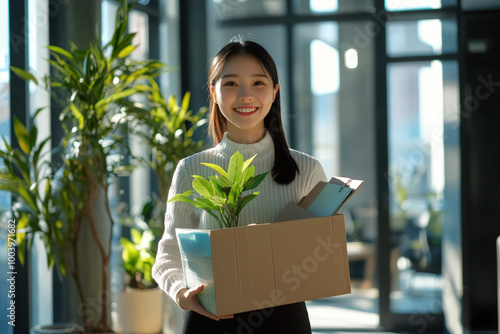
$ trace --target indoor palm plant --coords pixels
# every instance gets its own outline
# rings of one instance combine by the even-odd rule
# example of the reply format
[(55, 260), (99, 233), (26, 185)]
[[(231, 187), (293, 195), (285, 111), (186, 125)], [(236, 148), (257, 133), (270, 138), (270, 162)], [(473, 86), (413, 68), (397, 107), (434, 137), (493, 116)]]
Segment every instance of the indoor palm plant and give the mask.
[(163, 223), (165, 211), (165, 204), (175, 168), (179, 160), (201, 150), (205, 145), (205, 140), (200, 136), (199, 132), (206, 122), (205, 116), (206, 108), (202, 107), (198, 111), (194, 112), (189, 109), (190, 94), (186, 92), (179, 106), (176, 98), (172, 96), (165, 98), (155, 80), (150, 78), (144, 93), (146, 106), (137, 102), (123, 101), (119, 102), (127, 109), (129, 114), (136, 120), (129, 128), (129, 132), (139, 137), (151, 155), (147, 158), (138, 159), (137, 163), (144, 163), (153, 171), (158, 187), (158, 196), (154, 192), (152, 199), (144, 203), (142, 211), (137, 217), (129, 217), (133, 221), (129, 235), (120, 239), (122, 247), (122, 258), (125, 275), (125, 286), (117, 295), (117, 317), (116, 328), (126, 332), (156, 333), (160, 331), (162, 322), (163, 293), (152, 278), (151, 270), (156, 256), (158, 243), (163, 233)]
[[(52, 57), (49, 61), (53, 75), (38, 79), (32, 73), (12, 68), (16, 74), (50, 91), (54, 98), (60, 101), (64, 107), (60, 119), (65, 136), (58, 146), (60, 155), (54, 161), (60, 161), (58, 168), (51, 165), (46, 174), (37, 173), (37, 160), (42, 150), (37, 146), (37, 132), (35, 126), (28, 130), (19, 125), (16, 134), (22, 152), (9, 148), (1, 155), (7, 157), (7, 185), (2, 180), (2, 189), (8, 190), (17, 195), (13, 210), (18, 217), (18, 239), (20, 256), (29, 233), (40, 233), (45, 242), (49, 264), (57, 267), (62, 275), (70, 274), (77, 287), (83, 324), (87, 331), (110, 331), (109, 318), (109, 266), (113, 218), (108, 200), (109, 185), (113, 178), (125, 170), (121, 162), (111, 158), (127, 152), (127, 122), (129, 117), (126, 100), (149, 89), (147, 85), (148, 79), (159, 75), (164, 69), (164, 65), (156, 60), (136, 61), (129, 56), (137, 46), (131, 44), (136, 33), (127, 33), (129, 5), (126, 0), (122, 0), (117, 12), (115, 30), (111, 41), (103, 47), (97, 42), (82, 50), (72, 43), (70, 51), (49, 45)], [(80, 272), (81, 256), (78, 245), (83, 230), (87, 230), (97, 248), (101, 270), (98, 279), (102, 311), (98, 319), (89, 319), (84, 288), (85, 281)], [(95, 214), (96, 206), (101, 206), (102, 213)]]

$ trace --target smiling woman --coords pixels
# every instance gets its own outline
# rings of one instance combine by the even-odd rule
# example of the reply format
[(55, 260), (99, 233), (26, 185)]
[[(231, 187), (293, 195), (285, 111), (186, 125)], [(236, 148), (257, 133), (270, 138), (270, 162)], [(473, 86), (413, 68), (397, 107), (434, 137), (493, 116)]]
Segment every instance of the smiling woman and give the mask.
[(197, 333), (204, 332), (217, 333), (241, 331), (256, 333), (312, 333), (305, 304), (301, 302), (277, 307), (221, 316), (211, 313), (200, 304), (198, 297), (208, 293), (203, 284), (197, 285), (184, 280), (175, 228), (204, 229), (217, 229), (218, 225), (214, 218), (191, 205), (175, 201), (174, 194), (188, 194), (191, 187), (191, 174), (201, 180), (210, 178), (210, 172), (200, 164), (232, 169), (231, 158), (236, 151), (241, 153), (240, 161), (254, 157), (255, 173), (264, 175), (270, 171), (273, 177), (266, 177), (257, 188), (259, 195), (253, 198), (238, 215), (238, 226), (274, 222), (288, 203), (297, 202), (304, 196), (320, 181), (327, 180), (322, 167), (316, 158), (288, 148), (281, 119), (280, 94), (276, 66), (268, 52), (257, 43), (239, 40), (226, 44), (212, 60), (208, 83), (212, 99), (210, 107), (210, 131), (216, 146), (179, 161), (172, 183), (165, 218), (165, 232), (159, 244), (153, 275), (159, 285), (183, 310), (188, 310), (183, 333)]
[(265, 136), (264, 119), (267, 115), (276, 96), (279, 87), (278, 83), (274, 85), (270, 75), (255, 57), (247, 55), (238, 55), (229, 60), (222, 72), (222, 76), (210, 88), (213, 100), (218, 106), (221, 112), (227, 121), (227, 132), (228, 138), (234, 141), (242, 143), (248, 143), (257, 142)]

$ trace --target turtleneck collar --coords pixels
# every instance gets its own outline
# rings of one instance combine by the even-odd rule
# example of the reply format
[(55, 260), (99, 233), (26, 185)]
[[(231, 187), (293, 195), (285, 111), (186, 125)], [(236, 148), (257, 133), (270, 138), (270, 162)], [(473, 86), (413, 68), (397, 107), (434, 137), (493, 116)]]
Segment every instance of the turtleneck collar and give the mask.
[(225, 133), (221, 142), (217, 146), (218, 151), (225, 157), (231, 157), (237, 150), (243, 155), (245, 159), (250, 159), (254, 154), (258, 154), (257, 155), (254, 160), (255, 162), (262, 160), (269, 159), (274, 156), (274, 146), (272, 138), (270, 134), (266, 131), (264, 138), (258, 142), (250, 144), (242, 144), (234, 142), (227, 138), (227, 132)]

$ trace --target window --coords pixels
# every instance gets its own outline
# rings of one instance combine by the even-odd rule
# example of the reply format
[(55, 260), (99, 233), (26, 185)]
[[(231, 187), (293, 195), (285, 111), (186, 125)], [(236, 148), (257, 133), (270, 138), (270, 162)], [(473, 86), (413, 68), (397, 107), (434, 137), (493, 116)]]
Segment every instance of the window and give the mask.
[[(9, 43), (9, 1), (2, 1), (0, 4), (0, 137), (5, 138), (6, 142), (10, 144), (10, 100), (9, 67), (10, 62)], [(0, 190), (0, 250), (0, 287), (0, 293), (2, 297), (0, 303), (0, 307), (3, 311), (4, 317), (4, 321), (0, 321), (0, 332), (9, 334), (13, 332), (14, 327), (9, 324), (9, 313), (10, 301), (15, 299), (9, 296), (10, 283), (6, 280), (11, 276), (7, 273), (11, 271), (8, 266), (9, 262), (7, 249), (6, 245), (8, 237), (14, 237), (8, 233), (8, 227), (11, 216), (10, 214), (11, 200), (10, 195), (6, 192)], [(5, 148), (4, 144), (2, 139), (0, 146), (3, 150)], [(4, 167), (0, 164), (0, 168)]]
[[(220, 15), (221, 4), (237, 3), (230, 1), (207, 0), (208, 54), (212, 55), (235, 34), (259, 42), (268, 49), (280, 68), (281, 88), (287, 91), (283, 110), (288, 141), (292, 147), (315, 156), (321, 161), (327, 175), (342, 175), (365, 180), (365, 185), (342, 211), (345, 215), (353, 294), (307, 304), (313, 329), (364, 328), (393, 327), (412, 329), (408, 316), (431, 314), (435, 321), (426, 322), (429, 327), (442, 325), (442, 302), (440, 296), (442, 291), (440, 234), (442, 225), (447, 221), (457, 225), (459, 194), (449, 189), (460, 189), (458, 147), (458, 35), (456, 19), (456, 0), (387, 0), (382, 3), (371, 0), (288, 0), (283, 11), (272, 13), (259, 9), (263, 15), (256, 17), (253, 11), (227, 11)], [(374, 270), (375, 256), (388, 265), (385, 269)], [(416, 268), (415, 253), (420, 253), (419, 263), (425, 268)], [(417, 245), (418, 237), (426, 238), (426, 244)], [(388, 240), (378, 232), (390, 230)], [(410, 218), (410, 212), (419, 211), (421, 215)], [(378, 170), (386, 162), (389, 170)], [(406, 237), (413, 232), (417, 239)], [(401, 194), (407, 196), (402, 205)]]
[(429, 61), (393, 63), (388, 65), (388, 116), (390, 195), (391, 229), (395, 247), (392, 251), (395, 256), (392, 281), (391, 308), (397, 313), (411, 313), (415, 312), (438, 313), (442, 312), (441, 250), (444, 219), (449, 215), (456, 216), (459, 202), (458, 196), (445, 195), (445, 189), (459, 181), (444, 177), (446, 173), (457, 175), (457, 167), (460, 161), (446, 160), (445, 151), (458, 147), (458, 76), (458, 65), (456, 61)]

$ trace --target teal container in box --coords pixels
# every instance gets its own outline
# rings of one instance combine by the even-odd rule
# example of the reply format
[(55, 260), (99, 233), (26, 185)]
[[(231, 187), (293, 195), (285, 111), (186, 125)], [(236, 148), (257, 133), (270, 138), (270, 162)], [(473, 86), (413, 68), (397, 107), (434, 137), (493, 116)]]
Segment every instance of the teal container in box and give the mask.
[(177, 229), (176, 232), (181, 252), (181, 257), (185, 280), (186, 287), (191, 288), (204, 283), (204, 289), (198, 296), (200, 303), (209, 311), (216, 314), (215, 295), (211, 248), (210, 235), (208, 230), (203, 230)]

